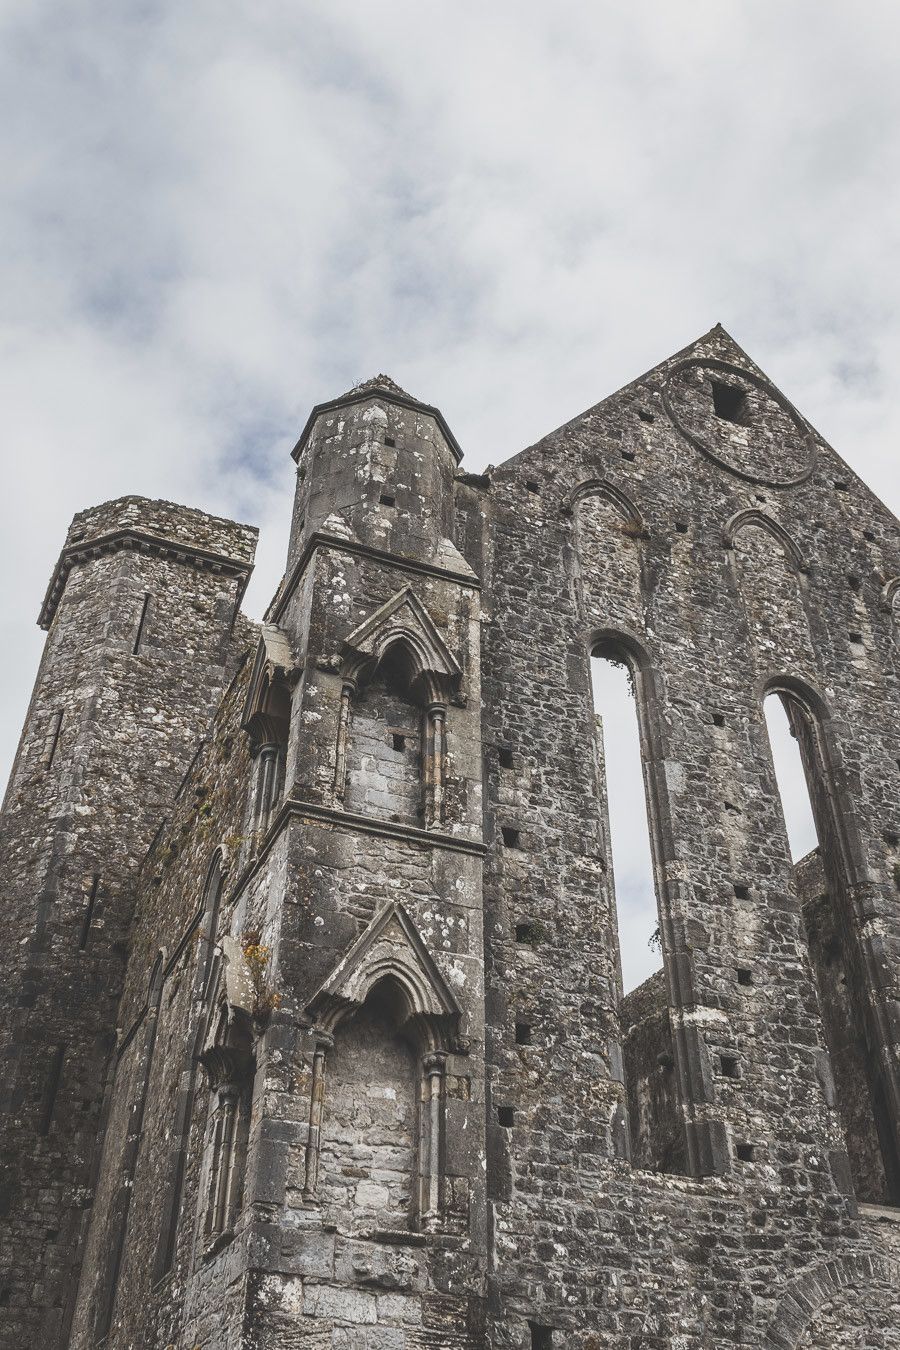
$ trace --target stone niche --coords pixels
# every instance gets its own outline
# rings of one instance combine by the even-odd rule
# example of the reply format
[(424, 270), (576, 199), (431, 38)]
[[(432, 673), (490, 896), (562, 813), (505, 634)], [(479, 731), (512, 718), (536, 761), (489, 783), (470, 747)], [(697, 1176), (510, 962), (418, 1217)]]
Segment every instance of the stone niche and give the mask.
[(355, 1229), (406, 1229), (410, 1223), (417, 1166), (416, 1152), (418, 1072), (413, 1048), (397, 1034), (398, 1010), (390, 985), (383, 983), (372, 990), (361, 1009), (338, 1029), (329, 1058), (328, 1091), (323, 1120), (319, 1178), (323, 1208), (327, 1219), (343, 1227), (351, 1215)]

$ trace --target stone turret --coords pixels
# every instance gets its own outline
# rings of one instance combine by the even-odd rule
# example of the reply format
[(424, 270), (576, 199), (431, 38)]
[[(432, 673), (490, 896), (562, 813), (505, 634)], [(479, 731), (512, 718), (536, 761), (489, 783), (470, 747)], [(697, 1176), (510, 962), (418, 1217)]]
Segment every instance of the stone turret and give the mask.
[(356, 539), (374, 547), (425, 561), (431, 558), (452, 532), (453, 482), (462, 452), (440, 411), (409, 396), (387, 376), (380, 375), (313, 409), (293, 452), (299, 470), (288, 562), (289, 572), (314, 531), (348, 527)]
[(233, 670), (247, 633), (234, 624), (253, 561), (256, 530), (169, 503), (128, 496), (81, 512), (72, 521), (41, 610), (46, 646), (4, 805), (0, 859), (0, 883), (7, 942), (23, 956), (14, 973), (3, 981), (3, 1149), (16, 1157), (5, 1188), (7, 1235), (3, 1280), (9, 1336), (0, 1321), (0, 1345), (52, 1346), (64, 1334), (79, 1247), (90, 1208), (92, 1163), (131, 927), (134, 874), (162, 820)]

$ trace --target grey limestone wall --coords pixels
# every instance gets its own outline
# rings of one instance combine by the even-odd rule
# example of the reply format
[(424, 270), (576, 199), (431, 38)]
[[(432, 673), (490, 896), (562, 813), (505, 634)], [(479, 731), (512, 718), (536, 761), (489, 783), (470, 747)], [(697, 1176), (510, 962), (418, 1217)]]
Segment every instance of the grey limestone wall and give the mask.
[[(798, 1271), (845, 1259), (874, 1239), (856, 1220), (841, 1124), (827, 1070), (826, 1047), (762, 716), (762, 698), (770, 684), (804, 693), (818, 720), (817, 743), (830, 774), (819, 815), (833, 822), (832, 854), (848, 897), (847, 944), (853, 948), (885, 1081), (895, 1072), (894, 1008), (898, 909), (884, 830), (891, 831), (887, 784), (896, 782), (894, 624), (882, 588), (898, 567), (896, 524), (720, 331), (708, 337), (491, 474), (490, 564), (484, 577), (490, 615), (483, 655), (487, 742), (512, 750), (512, 766), (487, 772), (495, 839), (485, 885), (492, 1131), (503, 1129), (508, 1176), (494, 1181), (496, 1345), (528, 1345), (530, 1322), (551, 1329), (554, 1344), (722, 1345), (763, 1343), (784, 1284)], [(669, 1178), (629, 1164), (615, 1132), (613, 1105), (622, 1098), (619, 1013), (613, 951), (597, 937), (610, 932), (611, 895), (598, 827), (587, 658), (594, 649), (618, 653), (632, 663), (642, 732), (679, 1103), (692, 1179)], [(717, 413), (713, 385), (721, 382), (749, 392), (738, 421)], [(529, 1053), (515, 1047), (516, 1007), (525, 999), (536, 1009)], [(539, 967), (514, 939), (523, 917), (540, 925)], [(501, 845), (495, 825), (515, 826), (518, 848)], [(512, 1107), (511, 1125), (499, 1125), (500, 1106)]]

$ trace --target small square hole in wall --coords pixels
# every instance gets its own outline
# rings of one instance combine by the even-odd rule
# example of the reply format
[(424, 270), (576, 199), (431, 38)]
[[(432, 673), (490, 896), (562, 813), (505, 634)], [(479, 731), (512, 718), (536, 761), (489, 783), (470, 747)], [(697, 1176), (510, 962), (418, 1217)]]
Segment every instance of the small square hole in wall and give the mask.
[(639, 419), (646, 423), (652, 423), (655, 419), (653, 412), (645, 408), (638, 408), (638, 415)]
[(553, 1350), (554, 1343), (553, 1338), (553, 1329), (541, 1324), (529, 1322), (530, 1336), (530, 1350)]
[(676, 532), (684, 534), (688, 532), (688, 526), (686, 522), (680, 521), (676, 521), (675, 526)]
[(748, 968), (737, 968), (736, 974), (738, 984), (742, 986), (751, 986), (753, 982), (752, 977), (752, 971)]
[(862, 645), (863, 641), (862, 634), (857, 631), (851, 631), (848, 633), (849, 641), (855, 645)]
[(498, 1123), (502, 1126), (506, 1128), (512, 1127), (514, 1123), (514, 1109), (509, 1106), (499, 1106), (497, 1112)]
[(861, 587), (861, 581), (860, 577), (854, 574), (848, 574), (847, 581), (851, 590), (858, 592)]
[(391, 733), (392, 747), (395, 751), (401, 752), (406, 749), (406, 735), (396, 732)]
[(845, 492), (849, 490), (849, 484), (845, 481), (840, 480), (834, 482), (833, 487), (834, 485), (835, 490)]
[(635, 461), (635, 451), (622, 450), (620, 453), (622, 458), (628, 461)]
[(725, 718), (724, 714), (718, 712), (713, 714), (712, 720), (714, 725), (718, 727), (724, 727), (725, 723)]
[(753, 1145), (748, 1143), (739, 1143), (736, 1147), (736, 1155), (739, 1161), (746, 1162), (753, 1162), (755, 1155), (755, 1149)]
[(519, 829), (511, 827), (501, 827), (501, 833), (505, 847), (510, 848), (517, 849), (521, 848), (521, 833)]
[(515, 925), (515, 941), (520, 944), (535, 945), (539, 937), (539, 931), (537, 925), (531, 922), (522, 922)]
[(380, 504), (390, 507), (394, 507), (396, 503), (395, 496), (384, 493), (380, 495), (379, 500)]
[(531, 1025), (523, 1022), (517, 1021), (515, 1024), (515, 1041), (517, 1045), (530, 1045), (532, 1042), (532, 1030)]
[(732, 1079), (736, 1079), (740, 1077), (739, 1059), (735, 1056), (723, 1054), (719, 1056), (722, 1075)]
[(873, 531), (866, 529), (863, 533), (863, 537), (870, 542), (874, 542), (876, 537)]
[(527, 480), (525, 484), (526, 490), (532, 493), (538, 493), (540, 489), (538, 482), (534, 480)]
[(391, 448), (396, 446), (396, 441), (394, 437), (389, 435), (385, 435), (384, 440), (384, 445)]
[(712, 393), (714, 410), (718, 418), (737, 424), (745, 425), (749, 419), (749, 408), (746, 395), (742, 389), (737, 386), (714, 380), (712, 384)]
[(740, 900), (744, 900), (749, 899), (750, 893), (750, 887), (744, 884), (736, 883), (733, 886), (735, 897)]
[(511, 769), (514, 767), (513, 754), (512, 750), (507, 747), (500, 747), (498, 753), (498, 758), (499, 766), (504, 769)]

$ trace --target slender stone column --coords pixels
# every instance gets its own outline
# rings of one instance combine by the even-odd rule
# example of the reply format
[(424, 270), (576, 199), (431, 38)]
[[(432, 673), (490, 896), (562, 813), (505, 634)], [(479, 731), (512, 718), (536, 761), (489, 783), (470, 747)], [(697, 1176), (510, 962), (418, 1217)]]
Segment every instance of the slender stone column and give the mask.
[(425, 765), (426, 805), (426, 824), (431, 825), (438, 825), (443, 821), (444, 795), (445, 729), (446, 709), (444, 704), (431, 704), (428, 709), (428, 733)]
[(433, 1052), (426, 1056), (423, 1062), (422, 1129), (423, 1163), (421, 1170), (421, 1224), (424, 1229), (435, 1230), (440, 1224), (441, 1147), (443, 1096), (446, 1056), (445, 1052)]
[(341, 691), (335, 761), (335, 773), (333, 787), (333, 797), (335, 804), (343, 804), (345, 793), (348, 749), (352, 716), (352, 705), (356, 690), (353, 681), (345, 681)]
[(308, 1135), (305, 1156), (305, 1172), (303, 1192), (303, 1200), (309, 1202), (314, 1201), (317, 1189), (322, 1117), (324, 1104), (325, 1067), (327, 1052), (333, 1045), (333, 1038), (322, 1029), (316, 1031), (316, 1042), (313, 1058)]
[(259, 752), (259, 783), (256, 813), (256, 827), (260, 834), (265, 834), (268, 826), (274, 799), (277, 776), (278, 746), (271, 743), (263, 745)]

